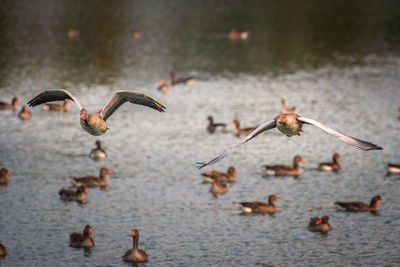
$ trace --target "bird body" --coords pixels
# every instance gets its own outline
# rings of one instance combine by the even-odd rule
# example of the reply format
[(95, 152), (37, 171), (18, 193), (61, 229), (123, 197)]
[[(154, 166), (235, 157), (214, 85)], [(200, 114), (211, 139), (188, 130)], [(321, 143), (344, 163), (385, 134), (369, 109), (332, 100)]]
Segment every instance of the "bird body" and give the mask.
[(89, 157), (93, 159), (94, 160), (98, 161), (103, 160), (107, 157), (107, 153), (105, 151), (101, 146), (101, 142), (97, 140), (95, 143), (96, 147), (97, 148), (92, 149), (89, 155)]
[(6, 102), (0, 101), (0, 110), (15, 110), (13, 111), (17, 110), (17, 104), (20, 104), (20, 100), (16, 97), (15, 96), (12, 100), (11, 104)]
[(400, 164), (388, 163), (387, 168), (389, 174), (400, 174)]
[(277, 212), (277, 208), (274, 203), (274, 201), (278, 201), (280, 199), (274, 195), (270, 195), (268, 203), (260, 202), (241, 202), (236, 204), (242, 209), (243, 213), (247, 214), (254, 213), (264, 213), (262, 214), (269, 213), (273, 213)]
[(339, 171), (341, 168), (341, 166), (338, 161), (341, 157), (338, 153), (335, 153), (333, 156), (333, 161), (331, 162), (320, 163), (319, 165), (319, 169), (323, 171)]
[(237, 137), (239, 137), (241, 135), (247, 135), (256, 129), (256, 127), (248, 127), (242, 128), (240, 127), (240, 123), (239, 119), (236, 118), (229, 123), (234, 124), (235, 124), (235, 129), (234, 127), (233, 134)]
[(194, 77), (177, 78), (175, 78), (175, 74), (174, 72), (170, 72), (171, 78), (171, 85), (181, 84), (185, 84), (189, 85), (193, 83), (194, 81)]
[(28, 110), (26, 106), (23, 106), (20, 112), (18, 113), (18, 117), (22, 120), (28, 120), (32, 117), (32, 113)]
[(327, 133), (337, 138), (341, 141), (346, 143), (358, 149), (366, 151), (369, 150), (381, 150), (382, 148), (376, 145), (369, 142), (365, 141), (340, 133), (333, 129), (318, 122), (318, 121), (300, 116), (296, 114), (281, 114), (272, 120), (263, 123), (239, 142), (229, 148), (224, 152), (215, 158), (211, 160), (207, 163), (199, 163), (198, 169), (202, 168), (208, 165), (211, 165), (216, 163), (235, 151), (239, 146), (247, 142), (263, 132), (277, 127), (279, 131), (280, 131), (288, 136), (299, 135), (301, 134), (303, 124), (310, 124), (318, 127)]
[(345, 211), (353, 212), (357, 212), (368, 211), (377, 212), (378, 210), (381, 199), (381, 196), (377, 195), (372, 198), (370, 203), (369, 205), (365, 203), (357, 201), (349, 202), (341, 202), (339, 201), (335, 202), (335, 204), (345, 209)]
[(210, 192), (215, 196), (219, 194), (224, 194), (228, 192), (228, 188), (226, 183), (222, 183), (216, 180), (217, 179), (213, 179), (211, 180), (212, 184), (210, 188)]
[(77, 178), (72, 178), (71, 183), (78, 187), (84, 185), (82, 186), (89, 187), (95, 187), (99, 186), (101, 187), (105, 187), (109, 185), (109, 182), (107, 178), (107, 174), (111, 175), (113, 173), (108, 169), (103, 167), (100, 171), (100, 177), (88, 176)]
[(61, 199), (65, 201), (72, 201), (83, 202), (85, 198), (83, 194), (89, 195), (87, 189), (83, 186), (79, 186), (76, 190), (76, 191), (66, 189), (62, 189), (57, 193), (59, 194)]
[(321, 218), (315, 217), (310, 219), (309, 225), (308, 228), (309, 231), (318, 232), (322, 232), (320, 233), (325, 234), (329, 231), (333, 229), (332, 228), (329, 223), (329, 216), (326, 215)]
[(305, 163), (305, 161), (302, 157), (298, 156), (295, 156), (293, 160), (293, 167), (286, 165), (264, 165), (263, 168), (266, 174), (272, 176), (299, 176), (302, 172), (302, 170), (299, 165), (299, 162)]
[(142, 105), (152, 108), (161, 112), (165, 112), (165, 107), (150, 97), (142, 93), (128, 90), (118, 90), (107, 104), (99, 111), (95, 113), (88, 113), (76, 97), (66, 90), (62, 89), (54, 89), (52, 90), (47, 90), (33, 98), (27, 103), (31, 106), (35, 106), (40, 104), (49, 102), (69, 99), (75, 102), (80, 111), (80, 123), (82, 128), (89, 133), (96, 136), (104, 134), (108, 129), (106, 121), (113, 113), (117, 109), (126, 102)]
[(124, 255), (122, 256), (122, 260), (126, 262), (143, 262), (147, 261), (149, 257), (148, 256), (144, 251), (138, 248), (139, 238), (139, 231), (135, 229), (133, 229), (131, 233), (133, 240), (133, 248), (126, 251)]
[(223, 127), (225, 130), (226, 124), (224, 123), (214, 123), (214, 120), (212, 116), (208, 116), (207, 119), (209, 122), (208, 126), (207, 127), (207, 131), (211, 134), (215, 132), (217, 127)]
[(237, 180), (237, 176), (234, 175), (239, 173), (238, 172), (235, 168), (231, 166), (231, 167), (228, 168), (227, 173), (225, 173), (217, 171), (212, 171), (205, 173), (201, 174), (204, 178), (204, 182), (212, 182), (213, 179), (219, 182), (225, 183), (230, 182), (230, 183), (238, 181)]
[(90, 225), (86, 225), (83, 231), (83, 233), (77, 233), (75, 232), (70, 234), (70, 238), (69, 245), (72, 247), (92, 247), (94, 246), (94, 242), (92, 238), (90, 236), (94, 234)]

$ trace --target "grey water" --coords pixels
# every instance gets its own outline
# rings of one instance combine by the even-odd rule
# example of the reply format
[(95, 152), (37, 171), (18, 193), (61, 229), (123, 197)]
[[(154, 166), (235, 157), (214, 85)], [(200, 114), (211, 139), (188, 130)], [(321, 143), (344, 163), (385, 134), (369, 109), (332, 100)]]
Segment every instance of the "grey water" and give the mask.
[[(151, 259), (140, 266), (277, 266), (292, 265), (297, 266), (400, 265), (400, 176), (386, 176), (386, 163), (400, 161), (400, 123), (397, 111), (400, 105), (400, 3), (396, 1), (175, 1), (1, 1), (0, 6), (0, 100), (7, 101), (17, 95), (23, 104), (45, 89), (68, 88), (89, 111), (99, 111), (118, 89), (137, 90), (155, 98), (168, 108), (163, 114), (142, 106), (125, 104), (108, 119), (109, 130), (104, 136), (94, 137), (83, 131), (79, 124), (78, 108), (72, 104), (69, 113), (50, 113), (38, 107), (30, 108), (34, 116), (29, 121), (21, 122), (15, 111), (0, 111), (0, 167), (6, 167), (11, 173), (11, 184), (0, 187), (0, 240), (8, 250), (8, 256), (0, 260), (0, 266), (125, 266), (120, 257), (132, 247), (131, 228), (140, 230), (140, 246)], [(229, 125), (226, 132), (206, 133), (207, 115), (213, 115), (216, 121), (226, 123), (237, 117), (244, 126), (255, 126), (273, 118), (280, 112), (280, 97), (286, 97), (288, 106), (297, 106), (301, 115), (315, 119), (342, 132), (382, 146), (384, 150), (363, 152), (347, 145), (312, 126), (305, 126), (303, 135), (288, 138), (275, 129), (257, 137), (214, 166), (199, 170), (194, 163), (210, 160), (238, 141)], [(113, 171), (108, 189), (90, 189), (86, 204), (64, 203), (59, 199), (58, 190), (70, 187), (69, 178), (97, 174), (103, 165)], [(234, 165), (239, 172), (238, 182), (229, 186), (229, 192), (216, 198), (209, 193), (209, 184), (202, 184), (201, 173), (213, 169), (224, 171)], [(234, 201), (266, 201), (269, 194), (278, 195), (278, 212), (271, 216), (243, 216)], [(264, 164), (291, 164), (294, 155), (300, 155), (306, 160), (301, 177), (265, 177), (260, 167)], [(382, 195), (379, 215), (346, 213), (337, 209), (333, 203), (339, 200), (368, 202), (376, 194)], [(93, 227), (95, 247), (87, 251), (67, 246), (69, 233), (80, 232), (87, 223)], [(164, 95), (156, 89), (161, 79), (168, 79), (172, 69), (179, 76), (196, 76), (195, 84), (174, 86)], [(333, 230), (326, 235), (306, 231), (310, 217), (329, 215)], [(341, 154), (342, 171), (337, 174), (317, 171), (318, 163), (330, 161), (334, 152)], [(99, 139), (109, 155), (105, 161), (94, 162), (87, 155)], [(250, 32), (247, 40), (229, 41), (228, 34), (232, 28)], [(132, 39), (132, 29), (138, 29), (143, 33), (141, 39)], [(80, 34), (71, 40), (67, 35), (68, 29), (76, 29)]]

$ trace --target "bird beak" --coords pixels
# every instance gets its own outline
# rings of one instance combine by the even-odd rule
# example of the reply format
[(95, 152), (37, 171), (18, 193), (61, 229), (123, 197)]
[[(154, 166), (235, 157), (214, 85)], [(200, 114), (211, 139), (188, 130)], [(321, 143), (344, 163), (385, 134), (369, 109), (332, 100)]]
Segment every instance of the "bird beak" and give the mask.
[(131, 234), (132, 236), (136, 236), (136, 232), (134, 231), (132, 231)]
[(7, 171), (7, 176), (11, 176), (10, 172)]
[(212, 172), (210, 171), (205, 174), (211, 176), (212, 174)]
[(89, 229), (89, 235), (93, 235), (93, 233), (92, 229)]
[(86, 120), (86, 114), (84, 113), (83, 112), (80, 116), (81, 121), (82, 120)]
[(316, 224), (320, 224), (322, 221), (323, 220), (318, 220), (316, 223)]
[(106, 172), (110, 175), (114, 174), (109, 170)]
[(284, 122), (284, 118), (281, 116), (279, 116), (278, 119), (279, 122), (283, 123)]
[(279, 201), (279, 199), (280, 198), (276, 197), (276, 201)]
[(235, 169), (234, 173), (237, 174), (239, 174), (239, 172)]
[(302, 157), (301, 161), (302, 163), (306, 163), (306, 162)]
[(89, 193), (88, 193), (87, 189), (84, 189), (84, 193), (88, 196)]
[(376, 206), (379, 206), (380, 202), (380, 200), (377, 200), (376, 202)]

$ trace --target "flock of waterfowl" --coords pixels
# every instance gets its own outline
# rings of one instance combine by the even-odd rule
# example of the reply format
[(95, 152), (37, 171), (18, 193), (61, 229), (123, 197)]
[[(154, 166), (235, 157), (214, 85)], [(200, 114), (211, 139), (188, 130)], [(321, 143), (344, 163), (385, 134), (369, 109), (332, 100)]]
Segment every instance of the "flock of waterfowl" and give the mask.
[[(146, 106), (161, 112), (165, 112), (165, 107), (154, 99), (140, 92), (125, 90), (118, 90), (99, 112), (89, 113), (72, 93), (63, 89), (52, 89), (43, 92), (34, 97), (28, 102), (28, 106), (36, 106), (42, 104), (43, 110), (69, 112), (68, 102), (74, 102), (80, 110), (80, 126), (88, 133), (95, 136), (104, 134), (108, 128), (106, 121), (121, 105), (127, 102)], [(246, 135), (244, 139), (229, 148), (224, 152), (207, 163), (199, 163), (198, 169), (214, 164), (226, 157), (233, 152), (241, 145), (247, 142), (265, 131), (275, 128), (288, 136), (301, 135), (303, 125), (313, 125), (344, 142), (360, 150), (381, 150), (380, 146), (341, 133), (312, 119), (306, 118), (295, 114), (297, 107), (286, 107), (286, 98), (282, 98), (281, 114), (257, 127), (251, 127), (241, 128), (239, 119), (232, 120), (229, 124), (234, 124), (233, 134), (238, 137)], [(84, 202), (88, 187), (106, 187), (110, 184), (106, 175), (112, 175), (112, 171), (105, 167), (100, 170), (99, 176), (72, 177), (71, 182), (76, 188), (75, 190), (67, 189), (61, 189), (58, 193), (61, 199), (65, 201), (71, 201)], [(226, 173), (213, 170), (202, 174), (205, 183), (211, 183), (210, 191), (214, 196), (227, 193), (228, 189), (227, 183), (234, 183), (238, 180), (237, 176), (238, 172), (232, 165)], [(242, 202), (236, 203), (245, 214), (258, 213), (264, 214), (277, 212), (278, 210), (274, 203), (280, 199), (272, 193), (268, 198), (268, 203), (258, 201), (252, 202)], [(283, 165), (265, 165), (261, 167), (266, 175), (279, 176), (298, 176), (303, 172), (298, 164), (306, 161), (298, 155), (293, 158), (293, 166)], [(338, 201), (334, 203), (350, 212), (366, 211), (377, 212), (382, 196), (376, 195), (372, 199), (369, 205), (361, 202), (346, 202)], [(94, 247), (93, 231), (90, 225), (86, 225), (81, 233), (70, 233), (70, 247)], [(123, 261), (134, 262), (141, 262), (149, 260), (147, 254), (138, 248), (139, 231), (134, 228), (131, 232), (133, 240), (133, 249), (128, 250), (122, 257)], [(311, 231), (317, 231), (325, 234), (332, 229), (329, 223), (329, 216), (325, 215), (321, 218), (317, 217), (311, 218), (308, 228)], [(340, 171), (341, 167), (338, 161), (341, 157), (338, 153), (334, 153), (332, 162), (320, 163), (318, 167), (321, 171)], [(88, 155), (94, 160), (103, 160), (107, 158), (107, 154), (101, 146), (100, 141), (95, 141), (96, 146)], [(211, 134), (220, 129), (226, 131), (227, 123), (215, 123), (212, 116), (207, 116), (208, 124), (206, 130)], [(11, 103), (0, 102), (0, 110), (16, 110), (20, 100), (14, 96)], [(171, 71), (171, 85), (180, 84), (189, 84), (193, 81), (193, 77), (175, 79), (175, 74)], [(0, 184), (5, 185), (10, 182), (10, 172), (3, 167), (0, 171)], [(388, 173), (400, 174), (400, 164), (388, 163)], [(24, 105), (18, 116), (24, 120), (32, 117), (29, 111)], [(169, 90), (165, 79), (158, 88), (163, 94)], [(7, 252), (4, 246), (0, 242), (0, 256), (5, 256)], [(63, 104), (47, 103), (54, 101), (63, 101)]]

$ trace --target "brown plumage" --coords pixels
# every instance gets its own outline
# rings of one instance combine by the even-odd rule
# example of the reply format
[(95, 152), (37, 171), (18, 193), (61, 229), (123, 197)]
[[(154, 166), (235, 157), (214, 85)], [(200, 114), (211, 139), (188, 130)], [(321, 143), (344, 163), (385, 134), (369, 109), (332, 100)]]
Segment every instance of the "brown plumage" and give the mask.
[(260, 202), (243, 202), (237, 203), (240, 207), (242, 209), (243, 213), (249, 214), (250, 213), (273, 213), (277, 212), (277, 208), (274, 203), (274, 201), (278, 201), (279, 199), (278, 197), (272, 194), (273, 195), (269, 195), (268, 199), (268, 203)]
[(335, 204), (345, 209), (345, 211), (353, 212), (357, 212), (368, 211), (377, 212), (378, 210), (381, 199), (381, 195), (377, 195), (372, 198), (370, 203), (369, 205), (365, 203), (356, 201), (354, 202), (335, 202)]
[(9, 171), (5, 168), (1, 168), (0, 173), (0, 185), (6, 185), (10, 182), (10, 178), (9, 178), (11, 175)]
[(329, 216), (326, 215), (321, 218), (315, 217), (310, 219), (309, 225), (308, 228), (309, 231), (318, 232), (322, 232), (320, 233), (325, 234), (329, 231), (333, 229), (332, 228), (329, 223)]
[(230, 121), (230, 124), (234, 124), (235, 126), (234, 131), (233, 129), (233, 134), (237, 137), (239, 137), (241, 135), (247, 135), (256, 129), (256, 127), (250, 127), (240, 128), (240, 123), (239, 119), (235, 118), (234, 120)]
[(90, 225), (86, 225), (83, 231), (83, 233), (77, 233), (75, 232), (70, 234), (70, 238), (69, 245), (73, 247), (92, 247), (95, 245), (93, 240), (90, 236), (94, 234)]
[(177, 78), (175, 78), (175, 74), (172, 70), (170, 73), (171, 79), (171, 85), (181, 84), (185, 84), (189, 85), (193, 83), (194, 81), (194, 77)]
[(392, 163), (388, 163), (387, 166), (388, 174), (400, 174), (400, 164)]
[(28, 120), (32, 117), (32, 113), (28, 110), (26, 106), (23, 106), (18, 114), (18, 117), (22, 120)]
[(342, 157), (337, 153), (336, 152), (333, 156), (333, 161), (331, 162), (320, 163), (319, 165), (319, 169), (323, 171), (337, 171), (341, 170), (341, 166), (339, 162), (337, 161)]
[(149, 257), (148, 256), (144, 251), (138, 248), (139, 238), (139, 231), (135, 229), (134, 228), (131, 232), (131, 233), (133, 240), (133, 248), (126, 251), (124, 255), (122, 256), (122, 260), (126, 262), (143, 262), (147, 261)]
[(7, 251), (4, 245), (0, 242), (0, 257), (5, 257), (7, 255)]
[(215, 196), (219, 194), (224, 194), (228, 192), (228, 189), (227, 184), (216, 181), (218, 180), (213, 179), (211, 180), (212, 184), (210, 188), (210, 192), (214, 194), (214, 196)]
[(228, 168), (227, 173), (215, 171), (215, 170), (207, 172), (208, 173), (202, 173), (202, 176), (206, 177), (204, 179), (205, 182), (211, 182), (212, 179), (216, 180), (218, 182), (222, 182), (224, 183), (231, 182), (229, 183), (238, 181), (237, 180), (237, 176), (234, 175), (239, 173), (238, 172), (233, 166), (232, 166)]
[(20, 104), (20, 100), (16, 97), (15, 96), (12, 100), (11, 104), (6, 102), (0, 101), (0, 110), (15, 110), (13, 111), (17, 110), (17, 104)]
[(88, 194), (88, 192), (85, 186), (80, 186), (75, 190), (62, 189), (57, 193), (59, 194), (61, 199), (65, 201), (72, 201), (83, 202), (85, 198), (83, 194), (89, 195)]
[(282, 176), (299, 176), (302, 172), (302, 170), (299, 165), (299, 162), (305, 163), (305, 161), (302, 157), (298, 156), (295, 156), (293, 160), (293, 167), (286, 165), (264, 165), (263, 168), (265, 172), (267, 175)]
[(72, 178), (71, 183), (78, 187), (82, 185), (86, 187), (97, 187), (95, 186), (105, 187), (109, 185), (109, 182), (107, 178), (107, 174), (112, 176), (112, 172), (107, 168), (103, 167), (100, 171), (100, 177), (88, 176), (77, 178)]

